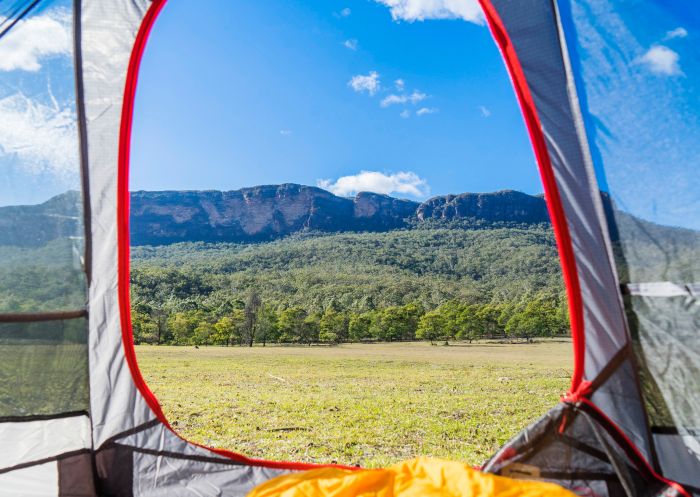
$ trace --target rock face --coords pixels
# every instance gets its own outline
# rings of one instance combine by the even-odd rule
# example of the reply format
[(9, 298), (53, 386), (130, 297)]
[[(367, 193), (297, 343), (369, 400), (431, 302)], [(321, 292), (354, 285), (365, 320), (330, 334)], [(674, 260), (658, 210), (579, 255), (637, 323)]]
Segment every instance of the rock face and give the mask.
[(416, 216), (419, 221), (430, 219), (448, 220), (465, 218), (469, 219), (484, 220), (488, 222), (506, 222), (530, 224), (549, 222), (548, 214), (545, 202), (542, 197), (528, 195), (520, 192), (508, 190), (491, 193), (464, 193), (457, 195), (448, 195), (431, 198), (420, 205), (416, 212)]
[(131, 201), (131, 231), (132, 243), (136, 245), (171, 243), (175, 241), (264, 241), (279, 238), (305, 229), (331, 232), (342, 231), (385, 231), (405, 226), (407, 218), (413, 215), (419, 203), (371, 193), (360, 193), (354, 199), (338, 197), (321, 188), (292, 184), (258, 186), (234, 191), (132, 192)]
[(74, 191), (70, 191), (63, 194), (56, 196), (41, 204), (35, 205), (0, 207), (0, 245), (10, 245), (31, 247), (43, 245), (50, 241), (58, 238), (75, 237), (83, 236), (83, 224), (80, 193)]
[[(435, 197), (421, 203), (368, 192), (360, 192), (353, 198), (340, 197), (320, 188), (294, 184), (259, 186), (232, 191), (137, 191), (131, 193), (131, 242), (135, 245), (154, 245), (188, 241), (223, 242), (249, 242), (273, 240), (304, 230), (331, 232), (354, 231), (384, 231), (411, 227), (414, 223), (431, 219), (436, 220), (473, 219), (487, 223), (542, 223), (548, 220), (543, 198), (512, 191), (476, 194), (468, 193)], [(0, 244), (37, 246), (59, 237), (79, 234), (81, 228), (80, 199), (78, 192), (67, 192), (39, 205), (0, 207)]]

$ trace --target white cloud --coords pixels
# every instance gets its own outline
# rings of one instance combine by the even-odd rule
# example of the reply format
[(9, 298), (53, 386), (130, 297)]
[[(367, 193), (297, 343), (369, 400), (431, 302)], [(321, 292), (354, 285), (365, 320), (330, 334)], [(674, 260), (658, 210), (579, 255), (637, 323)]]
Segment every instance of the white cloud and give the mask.
[(66, 107), (61, 108), (54, 99), (51, 106), (30, 99), (19, 93), (0, 99), (0, 156), (15, 156), (19, 161), (20, 167), (29, 173), (38, 174), (47, 172), (66, 179), (78, 172), (78, 152), (76, 118), (72, 108)]
[(333, 14), (334, 16), (339, 18), (344, 17), (348, 17), (350, 16), (352, 12), (350, 8), (346, 7), (347, 8), (344, 8), (340, 11)]
[(411, 22), (435, 19), (460, 19), (481, 25), (484, 24), (484, 16), (477, 0), (374, 0), (377, 2), (387, 6), (390, 10), (393, 19)]
[(675, 75), (683, 75), (679, 63), (679, 55), (674, 51), (663, 45), (654, 45), (642, 56), (635, 60), (636, 63), (644, 65), (652, 72), (656, 74), (672, 76)]
[(390, 195), (395, 194), (409, 195), (415, 197), (424, 197), (429, 194), (430, 189), (426, 181), (413, 172), (398, 172), (391, 175), (376, 171), (366, 171), (362, 170), (359, 174), (341, 177), (334, 181), (326, 179), (317, 181), (318, 186), (340, 196), (350, 196), (362, 191), (366, 191)]
[(358, 46), (358, 40), (354, 39), (348, 39), (343, 42), (343, 46), (349, 49), (354, 51), (357, 50)]
[[(0, 71), (8, 71), (21, 70), (35, 72), (41, 69), (41, 61), (46, 58), (57, 56), (67, 56), (71, 55), (72, 37), (70, 30), (70, 15), (67, 11), (55, 9), (43, 14), (20, 20), (3, 38), (0, 48)], [(0, 17), (0, 23), (6, 19)]]
[(426, 94), (416, 90), (408, 97), (411, 103), (415, 105), (416, 104), (427, 98)]
[(667, 32), (664, 38), (664, 40), (669, 40), (677, 38), (684, 38), (688, 36), (688, 33), (686, 29), (682, 27), (679, 27)]
[(394, 81), (395, 85), (395, 88), (399, 91), (403, 91), (405, 86), (405, 81), (402, 79), (398, 79)]
[(283, 129), (279, 131), (282, 136), (288, 136), (292, 134), (292, 130), (286, 129)]
[(379, 74), (375, 71), (371, 71), (368, 75), (356, 75), (352, 77), (348, 84), (354, 91), (359, 93), (366, 92), (373, 96), (380, 88)]
[(380, 103), (381, 107), (388, 107), (395, 104), (402, 104), (407, 102), (408, 98), (406, 95), (399, 95), (391, 94), (386, 97)]
[(416, 111), (416, 116), (420, 116), (437, 113), (439, 109), (435, 108), (431, 108), (423, 107)]
[(482, 105), (478, 107), (481, 113), (484, 118), (487, 118), (491, 116), (491, 111), (486, 107)]
[(406, 119), (408, 119), (411, 115), (411, 114), (410, 110), (406, 109), (399, 114), (401, 118)]
[(383, 107), (388, 107), (395, 104), (405, 104), (409, 102), (414, 105), (420, 102), (428, 97), (428, 95), (416, 90), (409, 95), (399, 95), (391, 94), (386, 97), (381, 101), (380, 105)]

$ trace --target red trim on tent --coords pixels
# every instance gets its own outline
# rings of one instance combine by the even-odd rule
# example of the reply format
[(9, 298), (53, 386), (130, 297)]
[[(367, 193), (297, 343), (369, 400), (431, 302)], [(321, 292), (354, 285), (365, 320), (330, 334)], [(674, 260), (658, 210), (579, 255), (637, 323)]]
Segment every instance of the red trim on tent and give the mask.
[(591, 409), (607, 423), (628, 446), (638, 460), (653, 477), (676, 490), (685, 497), (691, 497), (691, 495), (678, 483), (664, 477), (657, 473), (638, 448), (620, 427), (613, 421), (597, 406), (590, 400), (586, 398), (580, 398), (578, 402), (582, 403)]
[(618, 434), (638, 460), (653, 477), (671, 487), (685, 497), (691, 496), (681, 485), (658, 474), (631, 440), (609, 417), (587, 398), (591, 393), (592, 382), (584, 381), (585, 344), (583, 304), (575, 257), (566, 217), (548, 152), (542, 126), (525, 76), (514, 48), (503, 23), (490, 0), (478, 0), (481, 6), (494, 39), (497, 43), (507, 66), (528, 130), (542, 178), (549, 211), (561, 259), (563, 275), (568, 295), (574, 353), (574, 368), (570, 390), (564, 397), (564, 401), (576, 401), (584, 403), (601, 416), (611, 428)]
[(584, 375), (585, 345), (583, 304), (575, 257), (566, 217), (538, 114), (525, 76), (514, 47), (496, 9), (489, 0), (479, 0), (492, 35), (497, 44), (506, 64), (529, 134), (541, 175), (550, 216), (560, 256), (564, 282), (567, 290), (574, 356), (574, 370), (572, 375), (570, 391), (575, 392), (579, 389)]
[(129, 290), (130, 280), (129, 207), (130, 200), (129, 185), (129, 166), (133, 109), (140, 62), (152, 27), (166, 0), (154, 0), (146, 13), (136, 37), (130, 59), (126, 78), (120, 128), (117, 188), (118, 265), (118, 289), (123, 345), (127, 363), (136, 386), (157, 418), (169, 428), (172, 429), (164, 415), (156, 397), (148, 387), (139, 370), (133, 345), (133, 336), (131, 319)]
[(130, 59), (126, 79), (120, 127), (117, 187), (118, 266), (118, 292), (122, 333), (122, 341), (126, 360), (135, 385), (158, 420), (179, 437), (187, 442), (244, 464), (278, 469), (303, 470), (325, 467), (334, 467), (353, 470), (359, 468), (333, 464), (318, 464), (295, 462), (270, 461), (250, 458), (228, 450), (212, 448), (189, 441), (180, 436), (169, 424), (156, 397), (148, 387), (139, 369), (134, 348), (130, 307), (130, 255), (129, 206), (130, 202), (129, 183), (129, 164), (134, 102), (140, 64), (149, 35), (156, 20), (167, 0), (153, 0), (143, 20), (135, 40)]

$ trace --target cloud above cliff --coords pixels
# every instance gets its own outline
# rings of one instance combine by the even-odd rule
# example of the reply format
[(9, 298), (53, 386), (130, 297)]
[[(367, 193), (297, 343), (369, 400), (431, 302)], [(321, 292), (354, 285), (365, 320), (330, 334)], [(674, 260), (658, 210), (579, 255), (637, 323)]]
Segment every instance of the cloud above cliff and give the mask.
[(403, 171), (395, 173), (385, 173), (377, 171), (367, 171), (363, 170), (354, 175), (343, 176), (335, 180), (323, 179), (317, 181), (318, 186), (340, 196), (351, 196), (363, 191), (371, 192), (389, 195), (406, 195), (419, 198), (428, 196), (431, 191), (426, 180), (420, 177), (415, 172)]
[(393, 19), (397, 21), (405, 21), (409, 22), (442, 19), (459, 19), (477, 24), (484, 24), (484, 18), (482, 10), (477, 0), (375, 0), (375, 1), (388, 7)]

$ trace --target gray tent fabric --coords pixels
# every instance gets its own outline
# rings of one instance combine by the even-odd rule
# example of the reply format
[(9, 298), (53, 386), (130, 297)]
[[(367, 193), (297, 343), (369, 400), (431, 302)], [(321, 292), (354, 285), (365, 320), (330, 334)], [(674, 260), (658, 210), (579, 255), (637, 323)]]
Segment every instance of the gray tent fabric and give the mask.
[[(595, 167), (587, 134), (591, 128), (584, 123), (578, 91), (588, 83), (573, 69), (572, 58), (579, 67), (579, 51), (569, 49), (567, 42), (575, 41), (573, 22), (562, 23), (562, 15), (571, 16), (570, 2), (502, 1), (489, 2), (494, 12), (490, 19), (493, 31), (506, 30), (508, 38), (500, 47), (513, 50), (523, 73), (538, 117), (536, 133), (542, 133), (547, 149), (547, 158), (553, 168), (576, 260), (574, 264), (582, 298), (585, 345), (585, 369), (582, 382), (564, 398), (569, 414), (552, 411), (560, 423), (556, 434), (533, 449), (530, 437), (550, 421), (549, 417), (525, 431), (487, 464), (487, 470), (505, 474), (513, 464), (534, 465), (541, 473), (559, 474), (551, 479), (571, 488), (605, 480), (613, 474), (622, 488), (607, 487), (607, 494), (639, 495), (642, 490), (631, 484), (639, 480), (658, 483), (653, 492), (666, 492), (665, 484), (680, 492), (684, 490), (660, 474), (677, 479), (695, 492), (697, 471), (684, 472), (680, 468), (693, 468), (697, 463), (697, 453), (677, 445), (674, 450), (662, 445), (663, 453), (659, 458), (658, 434), (651, 435), (648, 407), (649, 392), (643, 392), (640, 383), (639, 357), (628, 320), (632, 317), (635, 333), (640, 319), (646, 319), (646, 330), (655, 329), (657, 343), (647, 346), (646, 362), (655, 351), (662, 357), (651, 361), (660, 367), (677, 358), (675, 372), (667, 373), (683, 391), (677, 393), (670, 409), (679, 406), (679, 398), (696, 399), (699, 393), (691, 372), (696, 360), (679, 349), (670, 354), (662, 342), (681, 332), (696, 333), (698, 324), (677, 319), (684, 311), (660, 307), (640, 313), (639, 297), (623, 297), (618, 270), (628, 273), (629, 266), (619, 264), (620, 226), (611, 197), (598, 182), (601, 174)], [(572, 473), (570, 461), (575, 454), (601, 452), (609, 442), (599, 436), (596, 444), (576, 445), (569, 438), (581, 442), (591, 430), (596, 434), (603, 430), (618, 439), (615, 452), (629, 452), (629, 459), (615, 463), (608, 453), (609, 468), (579, 481)], [(597, 11), (599, 16), (615, 16), (613, 2), (576, 1), (581, 12)], [(646, 291), (674, 295), (679, 291), (673, 284), (646, 283), (630, 287), (627, 293)], [(593, 416), (588, 424), (575, 423), (582, 413)], [(649, 324), (652, 317), (665, 320), (665, 324)], [(619, 30), (621, 23), (617, 17), (611, 24)], [(585, 41), (590, 42), (592, 33), (587, 30)], [(605, 74), (605, 78), (614, 79), (616, 74)], [(592, 25), (600, 21), (597, 17), (590, 19)], [(597, 48), (609, 42), (598, 41)], [(653, 299), (643, 305), (653, 306)], [(693, 426), (689, 419), (683, 426)], [(664, 462), (673, 453), (673, 460)], [(608, 51), (617, 53), (612, 45)]]
[[(585, 79), (580, 49), (592, 40), (615, 51), (614, 38), (590, 28), (598, 19), (619, 18), (609, 0), (479, 0), (495, 40), (504, 55), (535, 148), (557, 234), (570, 297), (577, 362), (572, 388), (559, 405), (508, 443), (482, 469), (515, 478), (534, 478), (556, 482), (584, 496), (649, 496), (700, 495), (700, 448), (696, 423), (698, 412), (698, 307), (699, 284), (683, 272), (688, 264), (671, 262), (660, 278), (651, 277), (629, 233), (643, 239), (653, 232), (657, 259), (700, 240), (694, 231), (683, 232), (681, 248), (664, 239), (665, 231), (654, 223), (640, 222), (619, 207), (620, 194), (608, 188), (603, 170), (614, 160), (603, 156), (590, 121), (589, 100), (604, 92)], [(0, 308), (0, 374), (17, 384), (11, 403), (0, 399), (0, 496), (151, 497), (244, 495), (257, 485), (281, 474), (308, 469), (311, 465), (253, 460), (231, 452), (202, 447), (184, 440), (172, 430), (138, 370), (131, 339), (128, 279), (128, 159), (132, 105), (141, 53), (164, 0), (72, 0), (72, 19), (77, 149), (82, 193), (72, 198), (74, 216), (63, 225), (69, 243), (56, 253), (62, 262), (50, 270), (66, 271), (66, 297), (30, 312)], [(25, 19), (50, 0), (0, 0), (0, 45), (6, 32), (19, 33)], [(9, 221), (9, 229), (20, 245), (21, 230)], [(18, 368), (11, 358), (26, 358)], [(43, 357), (42, 368), (30, 359)]]
[[(498, 9), (529, 85), (539, 116), (549, 155), (559, 189), (576, 260), (576, 272), (581, 289), (586, 346), (584, 379), (593, 382), (619, 352), (628, 346), (628, 334), (616, 275), (611, 256), (611, 249), (598, 188), (587, 151), (587, 144), (581, 119), (577, 112), (577, 98), (565, 57), (566, 48), (560, 35), (561, 31), (555, 3), (535, 0), (520, 2), (494, 1), (493, 6)], [(597, 394), (608, 415), (625, 427), (638, 427), (643, 420), (643, 409), (639, 394), (634, 394), (635, 382), (618, 384), (618, 389), (610, 391), (615, 383), (609, 382)], [(626, 432), (648, 456), (650, 445), (646, 432), (632, 429)], [(625, 397), (624, 405), (620, 406), (605, 400), (620, 398)]]

